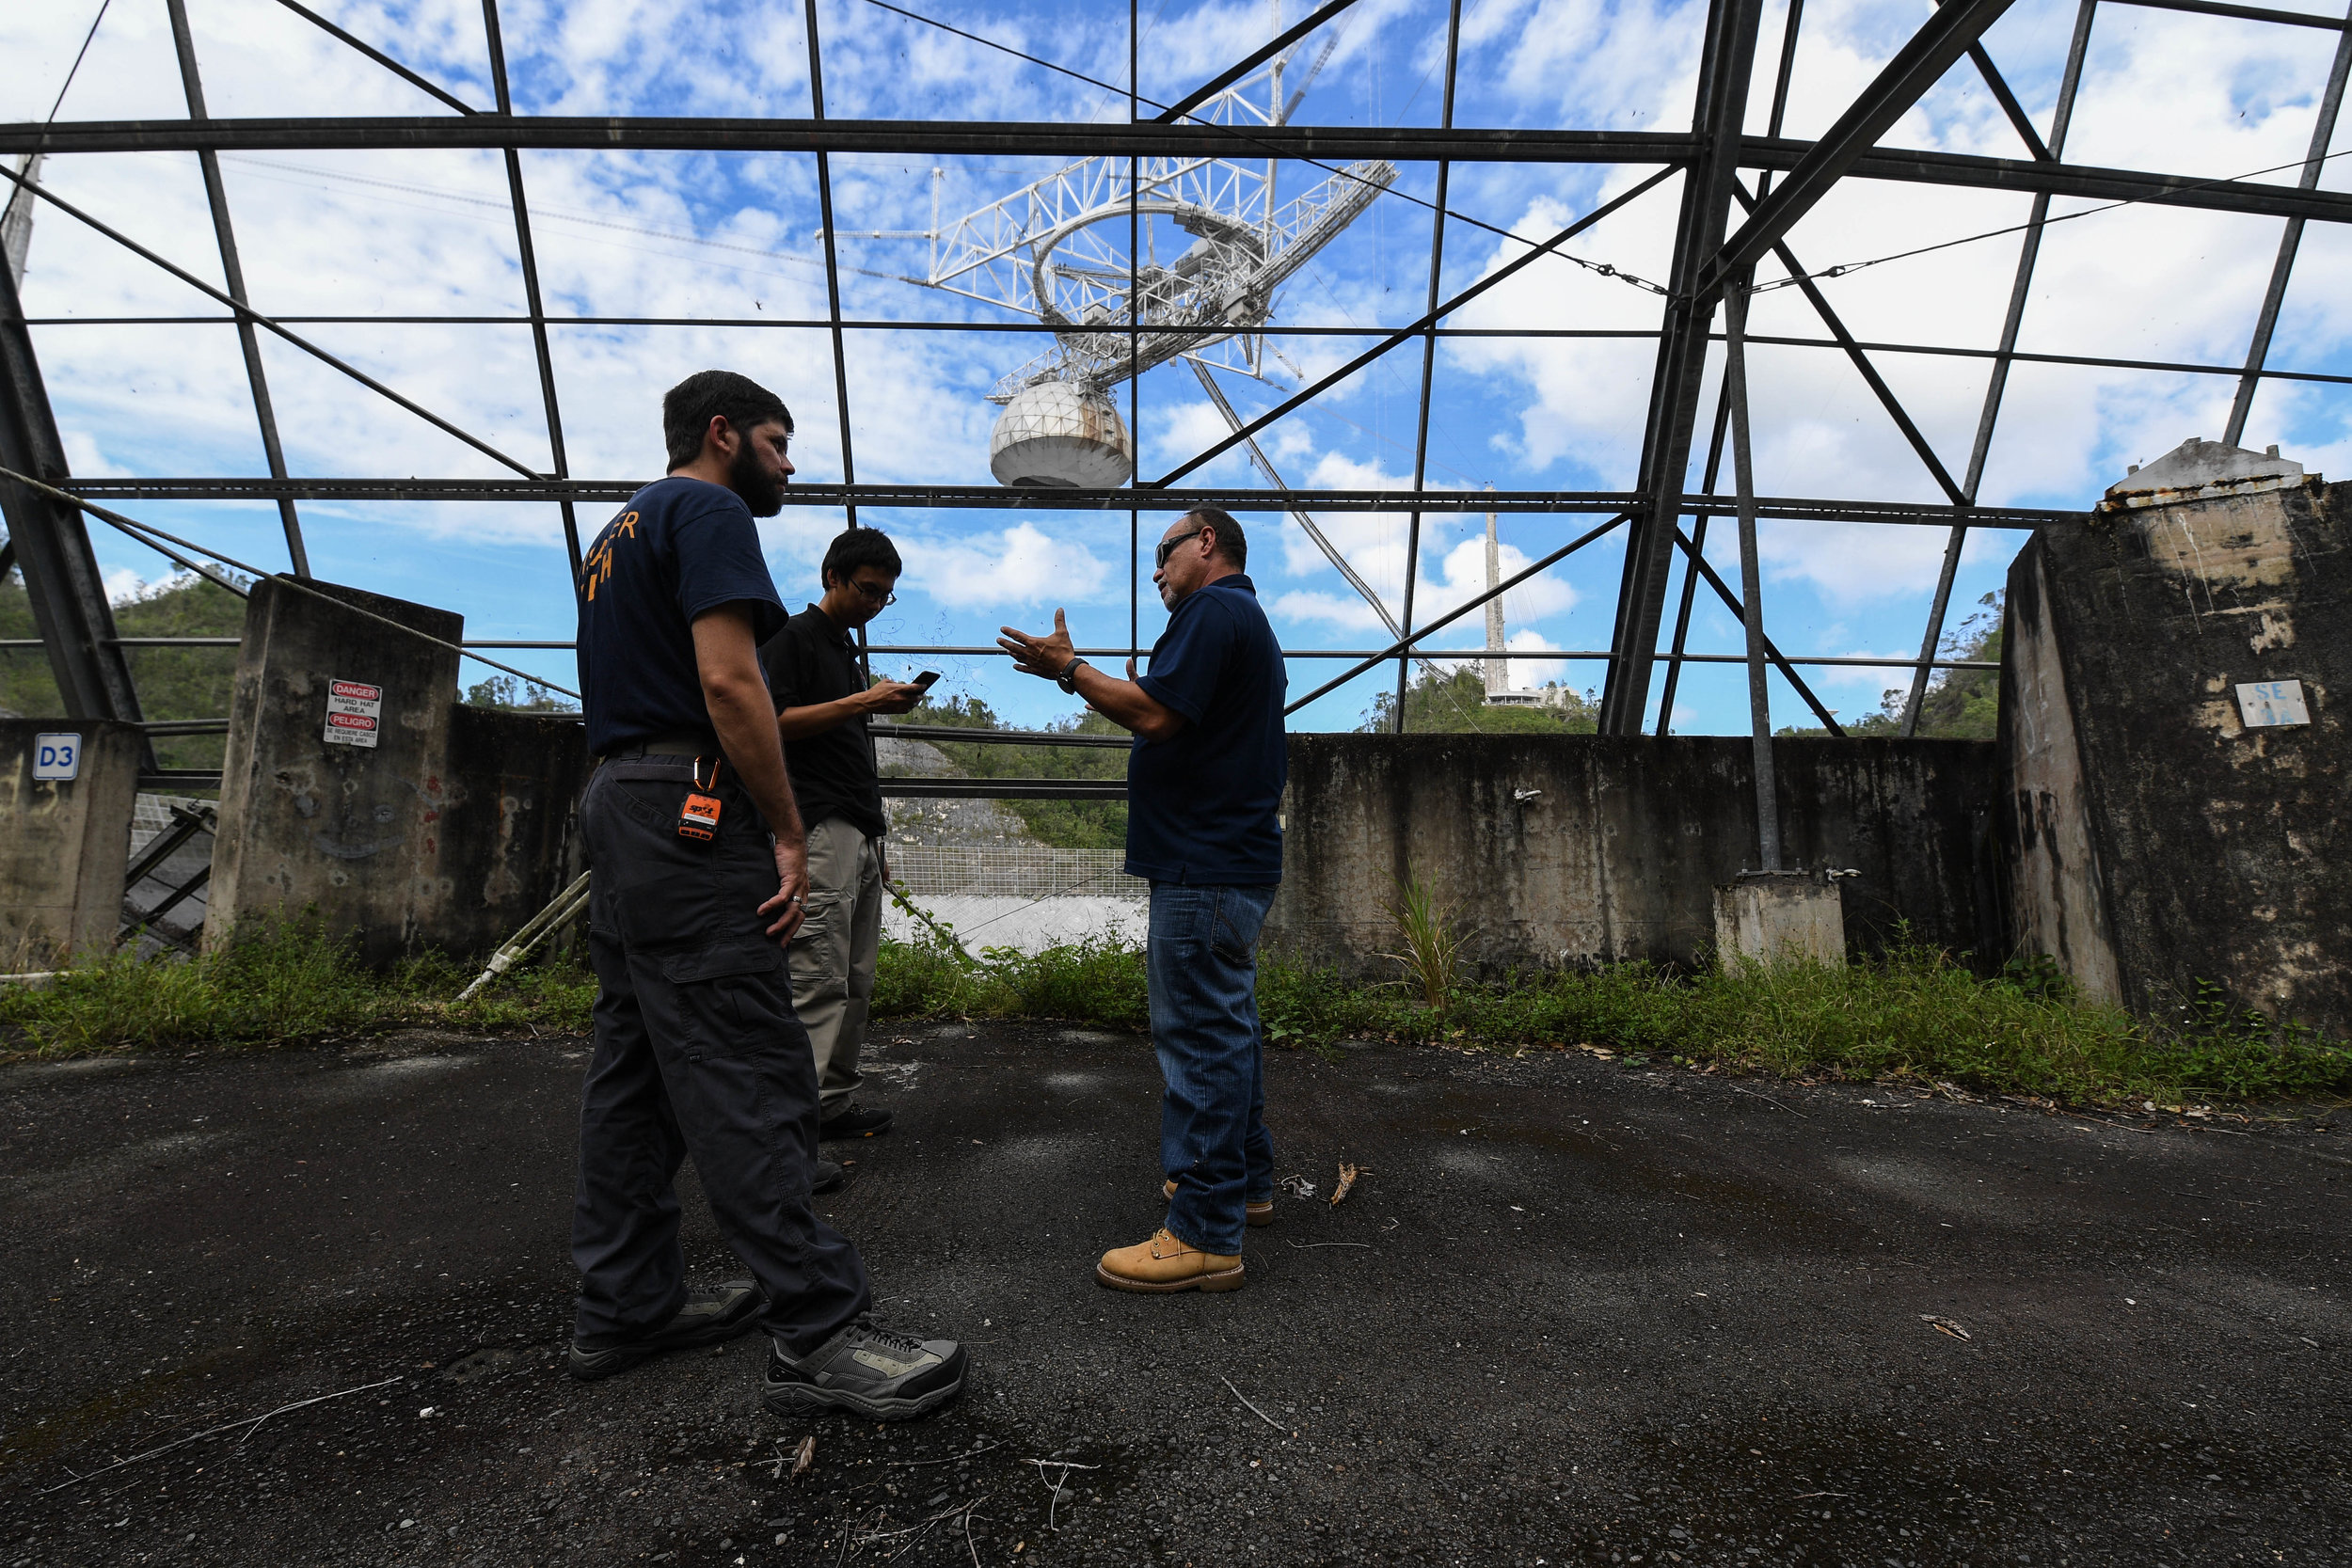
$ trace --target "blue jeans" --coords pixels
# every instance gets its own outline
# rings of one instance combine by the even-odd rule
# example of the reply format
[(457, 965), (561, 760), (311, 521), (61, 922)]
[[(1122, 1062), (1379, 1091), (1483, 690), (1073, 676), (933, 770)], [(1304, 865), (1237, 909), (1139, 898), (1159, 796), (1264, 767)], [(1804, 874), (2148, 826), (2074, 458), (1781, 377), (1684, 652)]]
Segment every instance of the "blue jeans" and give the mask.
[(1165, 1082), (1162, 1132), (1163, 1171), (1177, 1183), (1166, 1225), (1178, 1239), (1211, 1255), (1238, 1256), (1243, 1250), (1246, 1201), (1272, 1199), (1273, 1150), (1263, 1121), (1263, 1043), (1255, 996), (1256, 942), (1277, 890), (1274, 886), (1196, 886), (1155, 881), (1152, 884), (1147, 964), (1151, 1027)]

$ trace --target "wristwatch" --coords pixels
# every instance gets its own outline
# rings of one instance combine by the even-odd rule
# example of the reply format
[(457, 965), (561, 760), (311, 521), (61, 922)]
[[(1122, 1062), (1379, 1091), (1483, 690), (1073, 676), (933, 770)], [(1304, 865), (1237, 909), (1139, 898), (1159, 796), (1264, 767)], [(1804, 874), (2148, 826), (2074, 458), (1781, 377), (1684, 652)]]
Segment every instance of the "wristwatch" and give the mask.
[(1066, 693), (1076, 694), (1075, 676), (1078, 670), (1088, 666), (1089, 661), (1082, 657), (1073, 657), (1056, 678), (1057, 686)]

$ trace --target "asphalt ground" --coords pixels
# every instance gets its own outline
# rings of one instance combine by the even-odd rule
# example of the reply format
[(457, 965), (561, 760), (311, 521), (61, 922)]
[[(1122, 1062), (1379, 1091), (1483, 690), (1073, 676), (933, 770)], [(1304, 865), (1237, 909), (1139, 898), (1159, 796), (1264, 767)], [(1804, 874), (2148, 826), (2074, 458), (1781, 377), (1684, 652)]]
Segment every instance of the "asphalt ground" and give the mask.
[[(1232, 1295), (1137, 1297), (1098, 1288), (1092, 1259), (1155, 1226), (1155, 1067), (1139, 1038), (1059, 1029), (947, 1026), (884, 1036), (869, 1097), (897, 1108), (897, 1132), (847, 1148), (854, 1180), (829, 1212), (863, 1246), (891, 1322), (970, 1343), (974, 1369), (961, 1403), (921, 1424), (778, 1421), (757, 1403), (758, 1339), (660, 1360), (596, 1386), (563, 1377), (572, 1122), (583, 1042), (406, 1037), (247, 1056), (73, 1062), (0, 1069), (0, 1568), (77, 1563), (1280, 1564), (1302, 1563), (2342, 1563), (2352, 1560), (2344, 1286), (2352, 1140), (2326, 1126), (2069, 1115), (1873, 1087), (1739, 1083), (1551, 1052), (1512, 1057), (1390, 1046), (1274, 1058), (1268, 1096), (1280, 1168), (1318, 1183), (1249, 1238), (1248, 1288)], [(689, 1252), (704, 1278), (738, 1274), (691, 1190)], [(1365, 1170), (1343, 1205), (1327, 1202), (1341, 1160)]]

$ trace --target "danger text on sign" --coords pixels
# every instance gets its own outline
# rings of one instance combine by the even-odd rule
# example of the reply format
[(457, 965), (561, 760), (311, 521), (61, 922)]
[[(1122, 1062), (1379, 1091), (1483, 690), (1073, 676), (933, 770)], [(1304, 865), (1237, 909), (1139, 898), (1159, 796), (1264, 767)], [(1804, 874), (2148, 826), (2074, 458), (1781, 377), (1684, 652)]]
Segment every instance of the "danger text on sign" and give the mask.
[(330, 681), (324, 737), (329, 743), (374, 748), (378, 743), (383, 694), (382, 687), (361, 682), (335, 679)]

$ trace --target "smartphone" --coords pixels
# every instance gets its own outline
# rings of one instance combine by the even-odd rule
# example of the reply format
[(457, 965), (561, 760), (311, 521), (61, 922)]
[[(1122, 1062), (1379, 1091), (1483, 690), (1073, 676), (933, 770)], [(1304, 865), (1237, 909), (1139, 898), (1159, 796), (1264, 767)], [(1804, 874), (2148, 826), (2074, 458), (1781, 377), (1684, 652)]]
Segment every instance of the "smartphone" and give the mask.
[(941, 678), (939, 671), (924, 671), (914, 677), (911, 684), (926, 691)]

